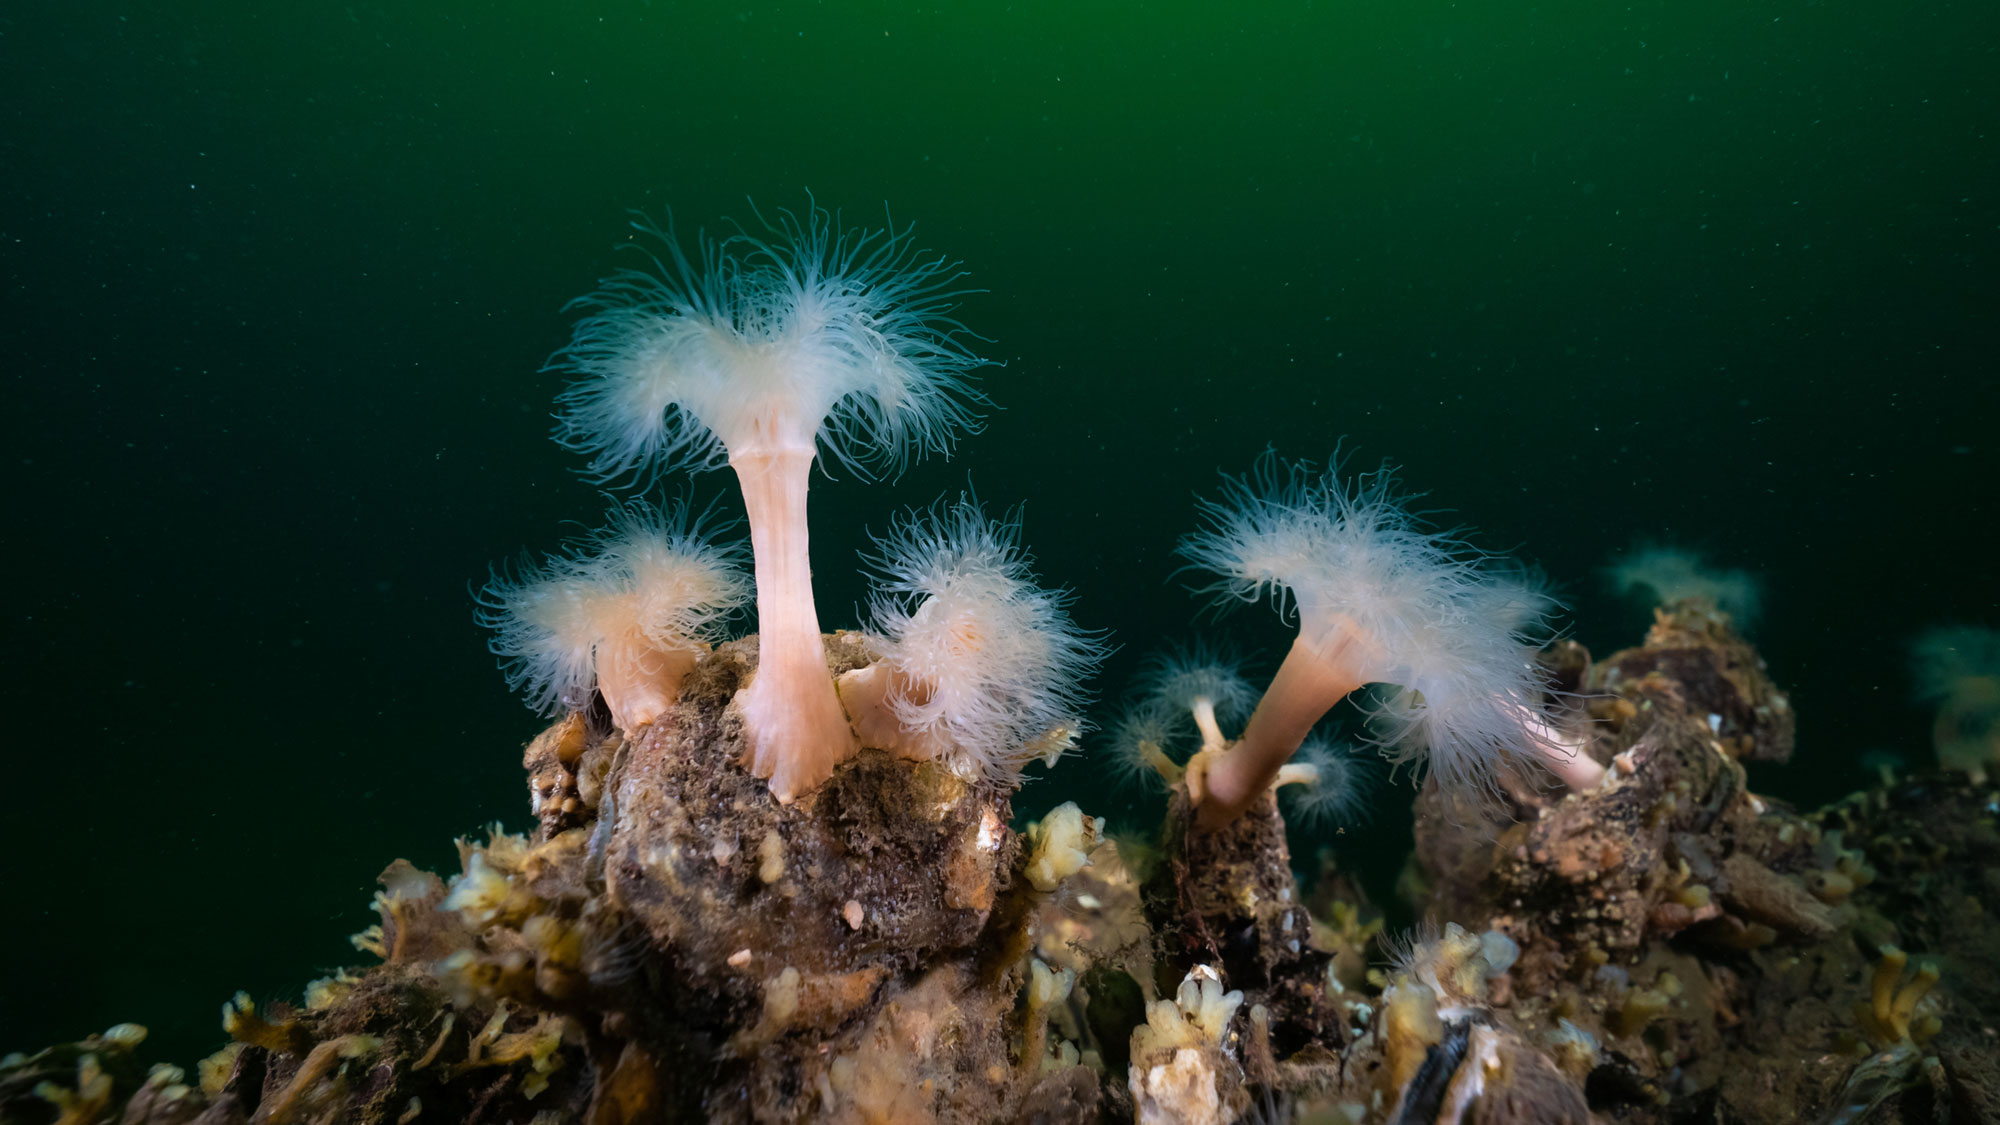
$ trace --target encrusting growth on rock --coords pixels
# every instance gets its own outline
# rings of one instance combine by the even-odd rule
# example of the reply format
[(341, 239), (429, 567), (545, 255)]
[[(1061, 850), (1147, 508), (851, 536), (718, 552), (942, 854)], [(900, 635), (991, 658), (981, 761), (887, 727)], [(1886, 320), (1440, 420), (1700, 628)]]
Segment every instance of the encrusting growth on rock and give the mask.
[(1236, 1120), (1248, 1104), (1239, 1065), (1227, 1050), (1230, 1025), (1244, 999), (1242, 991), (1225, 991), (1219, 974), (1213, 967), (1198, 965), (1187, 974), (1173, 998), (1147, 1004), (1145, 1023), (1133, 1029), (1128, 1080), (1135, 1109), (1135, 1120), (1143, 1125), (1223, 1125)]

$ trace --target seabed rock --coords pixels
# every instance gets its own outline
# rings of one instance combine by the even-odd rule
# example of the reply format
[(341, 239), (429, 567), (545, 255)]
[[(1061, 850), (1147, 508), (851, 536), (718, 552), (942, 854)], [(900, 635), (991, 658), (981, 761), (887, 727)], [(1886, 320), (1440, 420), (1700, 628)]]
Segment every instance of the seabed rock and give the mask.
[[(1997, 1122), (2000, 1109), (2000, 793), (1957, 772), (1909, 777), (1806, 814), (1750, 791), (1743, 762), (1786, 759), (1795, 744), (1791, 706), (1726, 619), (1697, 602), (1665, 608), (1643, 644), (1599, 662), (1571, 643), (1545, 656), (1592, 731), (1584, 751), (1610, 767), (1602, 788), (1573, 794), (1515, 777), (1479, 806), (1418, 794), (1416, 849), (1404, 885), (1427, 925), (1384, 957), (1378, 921), (1332, 868), (1301, 888), (1275, 801), (1263, 800), (1222, 833), (1193, 833), (1184, 790), (1176, 793), (1144, 874), (1074, 805), (1017, 830), (1007, 789), (867, 750), (816, 791), (782, 806), (743, 768), (730, 699), (755, 664), (754, 641), (725, 644), (695, 669), (675, 710), (628, 741), (601, 711), (564, 718), (526, 748), (534, 832), (461, 843), (461, 871), (448, 882), (397, 860), (382, 873), (378, 924), (355, 939), (377, 961), (310, 984), (300, 1005), (226, 1005), (227, 1047), (187, 1073), (137, 1062), (144, 1030), (129, 1026), (0, 1062), (0, 1122), (191, 1123), (1071, 1122)], [(831, 673), (871, 659), (858, 636), (828, 638)]]

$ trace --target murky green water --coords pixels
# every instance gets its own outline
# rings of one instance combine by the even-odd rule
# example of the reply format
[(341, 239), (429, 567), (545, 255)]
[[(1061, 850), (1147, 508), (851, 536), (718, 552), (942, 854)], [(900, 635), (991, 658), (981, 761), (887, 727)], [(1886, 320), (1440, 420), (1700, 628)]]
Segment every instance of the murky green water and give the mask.
[[(1569, 587), (1575, 636), (1603, 651), (1635, 639), (1646, 617), (1600, 589), (1595, 568), (1641, 535), (1688, 544), (1763, 575), (1768, 608), (1755, 633), (1801, 716), (1799, 760), (1754, 777), (1767, 792), (1811, 805), (1859, 785), (1867, 749), (1927, 761), (1926, 717), (1909, 699), (1903, 641), (1932, 622), (1995, 623), (1994, 426), (1996, 9), (1986, 4), (1691, 3), (1494, 5), (1403, 1), (1250, 5), (23, 5), (0, 16), (10, 489), (10, 968), (0, 986), (0, 1051), (138, 1019), (185, 1062), (211, 1045), (229, 991), (282, 997), (353, 954), (375, 872), (395, 855), (442, 865), (453, 833), (526, 814), (513, 752), (536, 723), (506, 692), (471, 622), (470, 590), (493, 559), (553, 542), (603, 505), (545, 433), (558, 378), (537, 369), (568, 332), (562, 305), (612, 265), (628, 208), (666, 209), (690, 228), (813, 197), (860, 220), (892, 213), (973, 271), (963, 320), (993, 340), (988, 432), (891, 484), (822, 480), (814, 493), (819, 598), (828, 627), (857, 622), (853, 553), (892, 511), (972, 484), (994, 505), (1022, 503), (1044, 575), (1078, 590), (1077, 616), (1125, 645), (1104, 678), (1113, 694), (1142, 654), (1195, 626), (1170, 547), (1192, 524), (1190, 496), (1271, 446), (1290, 456), (1397, 460), (1413, 486)], [(1075, 795), (1116, 820), (1144, 806), (1104, 792), (1087, 758), (1030, 787), (1028, 807)], [(1388, 880), (1407, 835), (1404, 790), (1346, 848)], [(1283, 628), (1260, 612), (1209, 627), (1275, 659)], [(734, 495), (728, 476), (677, 478), (697, 500)]]

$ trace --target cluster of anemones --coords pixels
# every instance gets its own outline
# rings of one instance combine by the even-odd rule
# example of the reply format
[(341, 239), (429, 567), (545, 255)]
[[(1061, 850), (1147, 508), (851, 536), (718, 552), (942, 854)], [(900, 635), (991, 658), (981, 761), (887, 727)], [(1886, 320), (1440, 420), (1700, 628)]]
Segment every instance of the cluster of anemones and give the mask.
[[(904, 231), (843, 231), (816, 207), (801, 220), (786, 214), (763, 236), (702, 239), (692, 259), (670, 232), (643, 227), (665, 246), (654, 271), (619, 271), (580, 303), (590, 310), (552, 365), (576, 377), (562, 396), (557, 439), (591, 458), (588, 472), (601, 483), (629, 477), (649, 485), (671, 470), (729, 464), (741, 487), (751, 543), (757, 622), (756, 670), (732, 704), (742, 720), (747, 766), (787, 803), (821, 783), (863, 744), (945, 762), (966, 775), (987, 775), (1060, 750), (1081, 726), (1081, 680), (1104, 647), (1070, 620), (1064, 595), (1037, 586), (1018, 541), (1018, 521), (990, 522), (970, 499), (901, 520), (882, 542), (882, 592), (874, 605), (880, 662), (851, 676), (838, 692), (829, 669), (811, 584), (806, 496), (814, 463), (824, 455), (855, 469), (900, 465), (916, 452), (946, 449), (982, 400), (965, 377), (983, 361), (967, 348), (952, 313), (956, 264), (921, 252)], [(679, 683), (748, 592), (733, 551), (709, 546), (696, 522), (635, 507), (616, 509), (612, 527), (564, 555), (493, 578), (481, 611), (514, 682), (540, 709), (584, 708), (595, 694), (628, 733), (654, 721), (672, 705)]]

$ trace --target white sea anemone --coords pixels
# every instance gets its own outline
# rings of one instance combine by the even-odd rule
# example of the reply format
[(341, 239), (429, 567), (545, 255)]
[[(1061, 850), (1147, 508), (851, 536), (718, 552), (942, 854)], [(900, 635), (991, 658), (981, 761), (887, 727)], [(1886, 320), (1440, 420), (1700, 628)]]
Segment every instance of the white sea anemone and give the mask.
[(676, 699), (681, 679), (718, 635), (729, 614), (749, 598), (749, 586), (741, 568), (741, 547), (711, 545), (702, 519), (690, 517), (684, 505), (660, 511), (637, 503), (613, 507), (606, 527), (540, 562), (524, 559), (513, 574), (497, 569), (480, 595), (478, 621), (495, 632), (490, 647), (501, 659), (511, 687), (524, 692), (531, 707), (547, 715), (586, 707), (594, 690), (603, 696), (616, 724), (629, 731), (653, 720)]
[(1242, 673), (1243, 662), (1233, 652), (1199, 639), (1150, 655), (1140, 668), (1137, 685), (1141, 692), (1167, 706), (1190, 714), (1205, 739), (1220, 741), (1215, 731), (1220, 723), (1237, 724), (1247, 718), (1258, 697), (1255, 688)]
[(1761, 603), (1760, 583), (1750, 571), (1713, 566), (1700, 551), (1643, 543), (1630, 552), (1616, 558), (1604, 569), (1608, 582), (1618, 594), (1646, 596), (1655, 606), (1693, 598), (1700, 599), (1729, 614), (1740, 628), (1754, 625)]
[(970, 497), (897, 519), (867, 561), (878, 577), (871, 604), (872, 640), (882, 659), (841, 677), (840, 692), (862, 743), (919, 758), (938, 758), (966, 777), (997, 777), (1017, 772), (1029, 757), (1041, 755), (1051, 731), (1079, 732), (1087, 699), (1082, 681), (1108, 652), (1101, 635), (1080, 629), (1068, 614), (1069, 593), (1036, 585), (1029, 558), (1020, 546), (1019, 517), (991, 523)]
[(1190, 562), (1219, 576), (1207, 589), (1222, 602), (1266, 599), (1297, 614), (1299, 634), (1237, 742), (1189, 778), (1202, 827), (1215, 828), (1232, 820), (1265, 788), (1329, 708), (1366, 683), (1397, 685), (1384, 717), (1401, 754), (1424, 758), (1441, 786), (1490, 791), (1497, 766), (1518, 750), (1551, 751), (1528, 720), (1537, 714), (1544, 678), (1532, 655), (1541, 621), (1554, 601), (1511, 569), (1470, 548), (1457, 533), (1427, 529), (1409, 512), (1388, 467), (1344, 483), (1334, 466), (1285, 465), (1268, 453), (1248, 479), (1225, 478), (1223, 497), (1199, 507), (1206, 527), (1182, 541), (1179, 550)]
[(952, 317), (960, 273), (955, 263), (919, 250), (907, 230), (838, 230), (833, 216), (815, 206), (801, 219), (785, 212), (762, 233), (699, 241), (692, 260), (670, 232), (635, 223), (664, 247), (653, 271), (621, 270), (577, 304), (591, 311), (550, 365), (575, 377), (559, 400), (558, 440), (590, 457), (589, 472), (600, 481), (631, 475), (643, 480), (676, 466), (712, 467), (726, 458), (742, 486), (754, 553), (759, 640), (757, 672), (734, 703), (744, 723), (747, 764), (785, 802), (822, 782), (855, 747), (828, 674), (812, 589), (806, 511), (811, 467), (821, 453), (855, 469), (898, 468), (915, 452), (947, 449), (958, 430), (974, 427), (978, 402), (966, 375), (984, 362), (964, 345), (965, 330)]
[(1929, 629), (1911, 643), (1912, 671), (1918, 697), (1938, 705), (1933, 727), (1933, 744), (1941, 767), (1967, 771), (1977, 781), (1983, 781), (1990, 770), (2000, 766), (2000, 630), (1961, 625)]
[(1371, 818), (1382, 769), (1379, 760), (1357, 755), (1351, 747), (1314, 737), (1308, 739), (1281, 772), (1294, 771), (1298, 784), (1284, 786), (1281, 790), (1289, 819), (1314, 831), (1331, 827), (1360, 827)]
[(1186, 753), (1184, 743), (1193, 741), (1197, 736), (1189, 713), (1148, 695), (1123, 710), (1109, 728), (1109, 764), (1119, 783), (1148, 788), (1172, 784), (1180, 779), (1182, 770), (1175, 755)]
[(1911, 642), (1911, 669), (1918, 699), (1943, 700), (1961, 690), (1969, 679), (2000, 679), (2000, 630), (1976, 626), (1959, 625), (1928, 629)]

